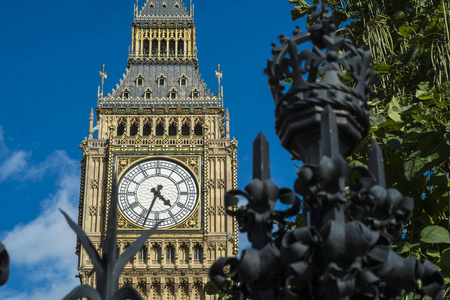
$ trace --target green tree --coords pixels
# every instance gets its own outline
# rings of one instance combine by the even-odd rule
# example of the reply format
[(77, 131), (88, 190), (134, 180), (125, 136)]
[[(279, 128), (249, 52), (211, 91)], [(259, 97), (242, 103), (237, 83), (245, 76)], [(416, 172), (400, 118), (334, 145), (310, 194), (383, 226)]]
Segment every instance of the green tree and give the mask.
[[(438, 265), (446, 279), (446, 284), (450, 283), (450, 239), (449, 235), (450, 223), (449, 213), (450, 193), (450, 51), (450, 5), (448, 0), (326, 0), (327, 5), (333, 12), (339, 35), (351, 39), (356, 46), (370, 49), (374, 63), (374, 70), (380, 74), (380, 81), (376, 84), (374, 94), (369, 102), (371, 127), (369, 134), (349, 160), (354, 164), (365, 164), (367, 149), (371, 140), (376, 139), (383, 148), (387, 183), (415, 199), (415, 210), (413, 218), (406, 227), (404, 238), (398, 240), (396, 244), (399, 253), (421, 259), (427, 259)], [(295, 6), (291, 12), (293, 20), (308, 15), (308, 28), (315, 22), (309, 15), (315, 10), (314, 4), (319, 4), (320, 0), (312, 0), (312, 6), (303, 0), (287, 0)], [(445, 295), (450, 296), (448, 288)]]

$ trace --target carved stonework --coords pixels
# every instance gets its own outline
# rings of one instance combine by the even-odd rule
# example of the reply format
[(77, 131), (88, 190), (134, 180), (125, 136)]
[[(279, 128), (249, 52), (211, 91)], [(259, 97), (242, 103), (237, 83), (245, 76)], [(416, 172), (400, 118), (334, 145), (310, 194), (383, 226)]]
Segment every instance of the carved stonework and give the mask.
[(217, 187), (221, 189), (225, 189), (225, 179), (221, 178), (217, 180)]
[(92, 179), (91, 182), (90, 187), (91, 185), (91, 189), (98, 189), (99, 185), (99, 183), (98, 179)]
[(193, 215), (185, 221), (175, 227), (177, 229), (198, 229), (199, 227), (199, 221), (198, 217), (194, 212)]
[[(102, 257), (104, 242), (111, 210), (117, 211), (117, 218), (110, 224), (116, 224), (118, 250), (123, 254), (138, 237), (149, 229), (133, 223), (145, 224), (144, 216), (134, 219), (130, 214), (122, 213), (119, 205), (112, 205), (113, 177), (119, 182), (131, 170), (147, 160), (171, 161), (185, 169), (194, 182), (189, 187), (195, 186), (196, 191), (188, 194), (199, 193), (187, 213), (174, 221), (171, 226), (158, 229), (124, 267), (120, 281), (121, 286), (131, 285), (141, 293), (144, 300), (194, 299), (213, 300), (213, 296), (204, 295), (203, 288), (207, 280), (207, 270), (199, 256), (206, 260), (205, 242), (212, 236), (224, 242), (234, 229), (233, 218), (219, 215), (217, 205), (222, 205), (226, 181), (231, 177), (234, 183), (236, 165), (228, 158), (215, 158), (215, 168), (211, 168), (209, 153), (224, 155), (232, 142), (223, 132), (225, 111), (218, 96), (208, 90), (198, 71), (195, 52), (195, 24), (187, 12), (185, 16), (186, 1), (178, 0), (182, 22), (174, 22), (146, 20), (152, 12), (139, 16), (133, 23), (133, 37), (127, 71), (111, 93), (101, 93), (95, 115), (91, 114), (88, 138), (81, 145), (84, 157), (80, 192), (79, 223)], [(152, 48), (153, 39), (160, 41), (164, 35), (167, 42), (174, 40), (184, 41), (183, 48), (166, 57), (139, 55), (135, 41), (141, 45), (147, 40)], [(83, 272), (92, 272), (93, 266), (80, 244), (78, 249), (80, 273), (85, 284), (95, 285), (95, 273), (87, 281)], [(150, 190), (162, 184), (147, 183), (145, 195), (139, 203), (148, 212), (155, 193)], [(158, 212), (163, 212), (165, 207), (176, 213), (172, 199), (163, 200), (157, 197), (159, 202)], [(162, 67), (155, 76), (163, 75), (164, 85), (160, 88), (159, 83), (148, 70), (148, 65)], [(136, 168), (136, 172), (142, 172), (142, 178), (136, 178), (136, 187), (154, 175)], [(166, 259), (167, 253), (168, 241), (174, 249), (173, 259)], [(152, 0), (146, 3), (161, 7), (165, 0)], [(138, 191), (130, 189), (119, 194), (132, 197)], [(178, 92), (176, 99), (168, 99), (171, 87)], [(229, 252), (221, 254), (232, 255), (235, 240), (227, 245)], [(198, 90), (198, 99), (191, 98), (194, 88)], [(219, 252), (215, 250), (209, 261), (217, 259)], [(183, 87), (180, 81), (184, 73), (186, 81)], [(181, 190), (177, 197), (185, 196), (186, 192)], [(176, 182), (179, 190), (183, 177)], [(148, 96), (145, 91), (151, 91), (150, 98), (142, 99)], [(152, 218), (159, 219), (160, 215), (152, 214)], [(164, 176), (170, 177), (170, 167)], [(129, 204), (139, 201), (137, 196)], [(170, 67), (176, 62), (176, 70)], [(188, 205), (186, 200), (178, 204)], [(197, 251), (194, 259), (194, 246)], [(168, 220), (170, 216), (160, 217)], [(200, 247), (205, 252), (198, 252)], [(176, 74), (180, 68), (182, 73)]]
[(97, 213), (97, 207), (95, 206), (90, 206), (89, 208), (89, 212), (90, 216), (95, 216)]

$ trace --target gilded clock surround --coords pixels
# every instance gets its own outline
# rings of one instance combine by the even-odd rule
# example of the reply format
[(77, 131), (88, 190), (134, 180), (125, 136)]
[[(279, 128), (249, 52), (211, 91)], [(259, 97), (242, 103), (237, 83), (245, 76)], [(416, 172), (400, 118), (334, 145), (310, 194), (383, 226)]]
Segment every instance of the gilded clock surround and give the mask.
[[(171, 160), (183, 166), (188, 169), (193, 173), (195, 182), (199, 188), (198, 194), (198, 198), (200, 198), (201, 183), (198, 181), (202, 177), (201, 168), (201, 155), (182, 155), (160, 156), (125, 155), (121, 156), (116, 156), (116, 166), (119, 180), (131, 167), (149, 159), (164, 159)], [(159, 229), (158, 232), (163, 231), (190, 231), (201, 230), (203, 222), (202, 213), (204, 205), (198, 199), (194, 209), (185, 220), (177, 224), (167, 228)], [(123, 212), (119, 209), (118, 225), (118, 231), (127, 230), (147, 230), (149, 229), (135, 224), (124, 216)]]

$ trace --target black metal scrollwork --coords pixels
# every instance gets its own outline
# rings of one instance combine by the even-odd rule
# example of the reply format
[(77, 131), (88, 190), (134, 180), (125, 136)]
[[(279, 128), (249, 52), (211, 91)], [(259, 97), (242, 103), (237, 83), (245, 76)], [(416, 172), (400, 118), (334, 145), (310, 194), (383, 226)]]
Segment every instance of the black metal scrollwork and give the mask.
[[(391, 239), (401, 234), (405, 224), (412, 216), (414, 200), (404, 196), (396, 189), (386, 188), (381, 150), (376, 142), (369, 148), (369, 167), (351, 167), (342, 156), (359, 143), (369, 127), (366, 103), (371, 91), (375, 76), (371, 69), (370, 54), (353, 47), (349, 41), (335, 36), (331, 16), (323, 7), (319, 13), (319, 23), (312, 27), (309, 34), (300, 35), (298, 30), (292, 39), (282, 37), (282, 46), (273, 48), (274, 58), (265, 70), (276, 103), (277, 131), (284, 147), (296, 157), (306, 161), (298, 170), (294, 190), (303, 197), (302, 213), (306, 218), (306, 224), (290, 231), (284, 230), (283, 219), (299, 213), (300, 199), (289, 189), (278, 189), (269, 177), (268, 143), (261, 134), (255, 142), (254, 163), (254, 180), (242, 191), (231, 191), (226, 194), (227, 213), (238, 220), (240, 232), (246, 232), (252, 247), (243, 251), (240, 258), (220, 258), (210, 270), (211, 281), (234, 299), (398, 299), (406, 293), (414, 292), (422, 296), (427, 295), (435, 299), (443, 299), (443, 277), (430, 262), (404, 258), (393, 251)], [(344, 69), (352, 75), (356, 83), (354, 87), (345, 86), (340, 80)], [(299, 55), (297, 45), (309, 40), (313, 43), (313, 51), (303, 50)], [(292, 206), (284, 211), (277, 211), (274, 204), (278, 201)], [(285, 94), (282, 79), (291, 78), (293, 82), (291, 87)], [(248, 205), (237, 208), (237, 197), (247, 198)], [(280, 225), (275, 239), (274, 224)]]

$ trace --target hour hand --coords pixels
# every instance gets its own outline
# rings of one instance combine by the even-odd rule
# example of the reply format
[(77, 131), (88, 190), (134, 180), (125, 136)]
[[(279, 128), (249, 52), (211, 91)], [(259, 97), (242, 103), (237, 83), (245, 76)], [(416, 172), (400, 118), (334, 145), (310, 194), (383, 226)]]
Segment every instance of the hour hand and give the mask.
[(163, 204), (167, 206), (171, 206), (170, 201), (165, 199), (164, 196), (160, 195), (159, 194), (159, 198), (163, 201)]

